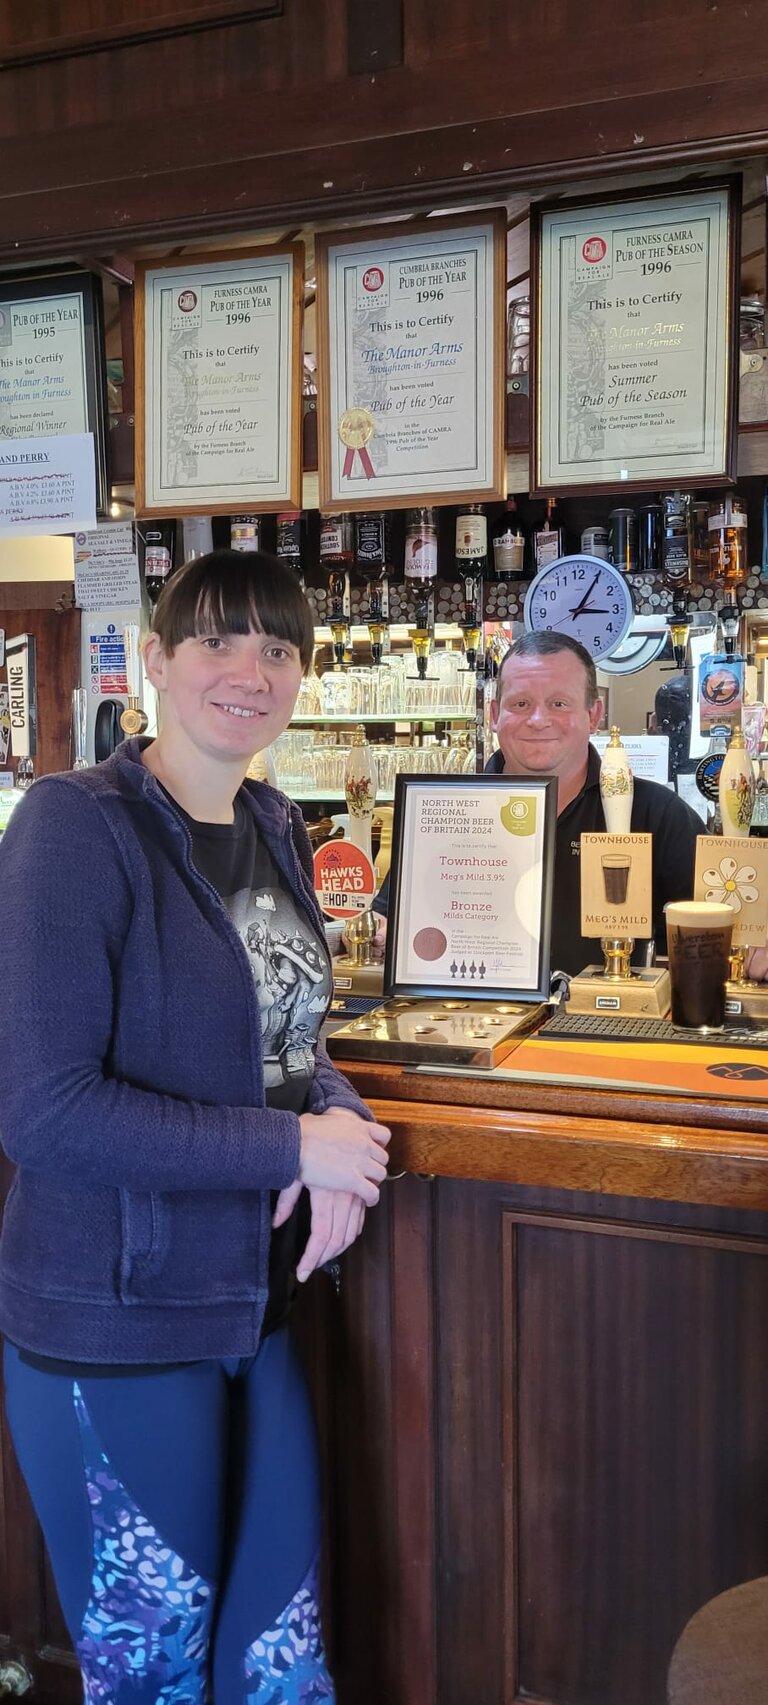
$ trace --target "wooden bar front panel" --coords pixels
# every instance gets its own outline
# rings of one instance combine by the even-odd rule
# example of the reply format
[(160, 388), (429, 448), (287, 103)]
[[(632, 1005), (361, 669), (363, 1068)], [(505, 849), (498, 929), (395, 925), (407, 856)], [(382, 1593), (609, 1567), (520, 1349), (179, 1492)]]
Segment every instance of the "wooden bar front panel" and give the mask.
[[(328, 1301), (343, 1361), (325, 1369), (322, 1430), (334, 1421), (328, 1484), (333, 1545), (331, 1622), (340, 1705), (524, 1705), (664, 1705), (666, 1668), (678, 1633), (698, 1605), (735, 1582), (768, 1572), (768, 1527), (762, 1495), (768, 1464), (768, 1374), (761, 1351), (768, 1317), (768, 1215), (454, 1180), (406, 1178), (390, 1185), (361, 1245), (345, 1261), (340, 1302)], [(306, 1294), (302, 1309), (313, 1316), (318, 1291)]]

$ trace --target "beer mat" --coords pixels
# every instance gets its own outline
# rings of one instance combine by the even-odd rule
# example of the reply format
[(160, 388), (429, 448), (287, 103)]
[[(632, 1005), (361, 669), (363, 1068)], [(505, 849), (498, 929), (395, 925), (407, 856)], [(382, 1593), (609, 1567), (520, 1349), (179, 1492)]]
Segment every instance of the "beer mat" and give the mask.
[(768, 1092), (768, 1049), (729, 1046), (725, 1039), (716, 1045), (657, 1043), (651, 1048), (643, 1042), (622, 1043), (575, 1040), (550, 1042), (530, 1037), (522, 1042), (508, 1063), (494, 1069), (490, 1077), (507, 1081), (557, 1083), (593, 1087), (765, 1102)]

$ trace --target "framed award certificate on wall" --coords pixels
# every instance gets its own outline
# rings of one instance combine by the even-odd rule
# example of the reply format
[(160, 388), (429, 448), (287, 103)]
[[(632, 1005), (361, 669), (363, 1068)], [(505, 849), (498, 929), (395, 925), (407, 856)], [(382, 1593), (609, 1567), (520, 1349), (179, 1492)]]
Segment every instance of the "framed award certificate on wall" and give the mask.
[(572, 204), (566, 200), (532, 210), (533, 420), (531, 443), (531, 494), (561, 493), (576, 486), (582, 491), (721, 485), (734, 477), (738, 349), (740, 182), (731, 180), (640, 192), (631, 199), (603, 196)]
[(296, 243), (281, 247), (198, 254), (192, 258), (136, 265), (136, 511), (140, 516), (180, 515), (270, 511), (284, 507), (301, 509), (301, 410), (303, 245)]
[(12, 275), (0, 280), (0, 441), (41, 439), (90, 434), (94, 447), (96, 503), (99, 514), (108, 512), (106, 452), (107, 393), (101, 281), (89, 272), (69, 270), (28, 276)]
[(319, 234), (317, 241), (320, 508), (324, 511), (493, 500), (505, 496), (504, 402), (505, 396), (506, 217), (501, 209), (469, 214)]
[(546, 1000), (550, 986), (550, 948), (557, 791), (556, 778), (507, 775), (415, 777), (399, 775), (396, 780), (391, 893), (386, 946), (385, 987), (391, 996), (489, 997)]

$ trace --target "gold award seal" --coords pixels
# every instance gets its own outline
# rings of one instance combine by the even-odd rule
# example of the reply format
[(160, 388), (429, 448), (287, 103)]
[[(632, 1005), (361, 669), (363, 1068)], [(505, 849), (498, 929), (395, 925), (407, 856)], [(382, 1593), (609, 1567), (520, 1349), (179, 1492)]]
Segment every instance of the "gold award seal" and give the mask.
[(362, 450), (369, 442), (375, 431), (375, 423), (371, 412), (365, 408), (355, 407), (345, 411), (340, 420), (338, 429), (339, 437), (344, 445), (351, 450)]

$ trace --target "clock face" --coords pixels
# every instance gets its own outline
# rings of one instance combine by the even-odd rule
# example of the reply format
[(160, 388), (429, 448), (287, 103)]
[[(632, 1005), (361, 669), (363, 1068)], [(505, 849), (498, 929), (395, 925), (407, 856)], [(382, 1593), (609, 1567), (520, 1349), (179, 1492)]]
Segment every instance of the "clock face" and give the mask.
[(634, 613), (631, 589), (621, 572), (602, 559), (580, 554), (560, 558), (543, 568), (531, 583), (526, 595), (524, 613), (525, 626), (530, 631), (551, 631), (574, 638), (597, 660), (610, 654), (622, 643), (631, 625)]

